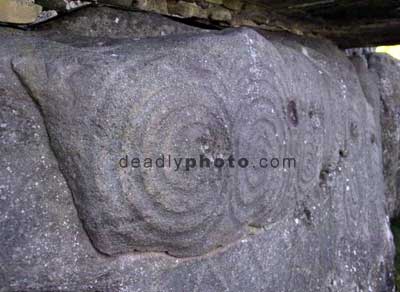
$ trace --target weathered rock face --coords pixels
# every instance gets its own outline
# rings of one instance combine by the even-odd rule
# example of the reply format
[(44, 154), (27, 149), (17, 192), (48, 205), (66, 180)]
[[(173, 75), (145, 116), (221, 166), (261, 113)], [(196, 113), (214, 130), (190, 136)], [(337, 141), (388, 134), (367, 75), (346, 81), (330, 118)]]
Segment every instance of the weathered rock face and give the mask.
[(82, 227), (72, 200), (72, 195), (59, 168), (49, 144), (47, 132), (39, 109), (21, 85), (10, 65), (12, 57), (18, 52), (23, 54), (34, 49), (41, 42), (28, 38), (7, 38), (6, 34), (21, 34), (17, 31), (13, 32), (2, 34), (0, 45), (0, 198), (0, 232), (1, 236), (0, 265), (0, 291), (11, 291), (32, 290), (37, 291), (66, 289), (62, 283), (67, 283), (68, 290), (73, 289), (70, 283), (79, 280), (81, 267), (90, 261), (101, 269), (101, 259), (91, 245)]
[[(341, 52), (328, 43), (298, 40), (288, 36), (260, 35), (248, 29), (137, 40), (129, 39), (114, 41), (102, 46), (81, 46), (81, 39), (68, 45), (32, 37), (2, 36), (1, 49), (2, 74), (1, 87), (13, 89), (12, 97), (3, 93), (1, 101), (2, 148), (1, 189), (5, 204), (0, 219), (1, 225), (2, 265), (0, 284), (4, 291), (20, 290), (169, 291), (393, 291), (392, 272), (393, 246), (384, 204), (380, 134), (372, 106), (367, 102), (353, 66)], [(118, 165), (123, 156), (157, 159), (161, 154), (189, 158), (202, 154), (211, 160), (233, 156), (255, 162), (261, 157), (295, 157), (296, 168), (262, 169), (258, 167), (184, 170), (122, 167)], [(37, 189), (25, 187), (29, 175)], [(36, 160), (43, 160), (48, 172), (37, 166)], [(13, 145), (19, 145), (20, 153), (12, 152)], [(29, 126), (31, 119), (40, 130)]]
[(368, 60), (369, 70), (375, 74), (379, 90), (381, 103), (380, 117), (382, 129), (383, 159), (384, 164), (385, 190), (389, 213), (392, 218), (398, 217), (400, 214), (400, 174), (399, 170), (400, 164), (399, 146), (400, 136), (400, 62), (387, 55), (379, 54), (370, 54)]
[(67, 35), (79, 35), (87, 37), (129, 38), (157, 37), (162, 36), (199, 32), (200, 29), (177, 22), (160, 15), (141, 12), (124, 11), (106, 7), (87, 7), (59, 20), (38, 25), (35, 30), (40, 32), (40, 36), (50, 35), (54, 38), (58, 36), (58, 40), (62, 41)]
[[(268, 172), (261, 169), (247, 173), (233, 173), (229, 170), (214, 172), (207, 169), (189, 172), (184, 169), (179, 171), (148, 169), (142, 171), (118, 169), (118, 162), (122, 156), (157, 159), (161, 155), (177, 158), (204, 155), (211, 160), (221, 157), (226, 159), (230, 156), (251, 157), (267, 150), (261, 143), (271, 143), (270, 151), (281, 157), (287, 155), (290, 145), (287, 130), (284, 126), (285, 116), (281, 109), (287, 106), (281, 99), (284, 93), (262, 81), (258, 81), (262, 73), (271, 70), (266, 64), (255, 64), (263, 56), (257, 52), (265, 43), (262, 37), (255, 34), (230, 33), (219, 35), (207, 35), (189, 38), (185, 47), (180, 47), (181, 40), (152, 41), (129, 43), (108, 50), (99, 60), (94, 53), (84, 53), (77, 59), (69, 57), (53, 58), (59, 54), (68, 54), (69, 48), (62, 52), (52, 50), (43, 57), (46, 63), (32, 64), (36, 57), (14, 61), (15, 69), (37, 99), (43, 110), (54, 145), (70, 185), (76, 195), (76, 202), (85, 226), (97, 248), (108, 255), (136, 250), (147, 251), (165, 251), (170, 254), (190, 256), (199, 255), (228, 243), (242, 235), (248, 224), (260, 226), (280, 220), (294, 202), (284, 197), (293, 197), (292, 189), (285, 190), (289, 183), (289, 171)], [(251, 66), (255, 67), (253, 81), (239, 73), (247, 73)], [(277, 122), (265, 122), (265, 128), (258, 124), (269, 116), (276, 117)], [(267, 94), (278, 99), (262, 102), (262, 96)], [(231, 47), (229, 60), (219, 54)], [(261, 139), (260, 135), (272, 135), (272, 141)], [(254, 41), (257, 45), (252, 52), (247, 46)], [(249, 175), (258, 176), (256, 181), (247, 181)], [(265, 185), (258, 188), (252, 186), (262, 181)], [(249, 98), (256, 99), (255, 104), (247, 104)], [(217, 49), (212, 43), (217, 40), (221, 44)], [(120, 73), (110, 78), (116, 67)], [(235, 43), (243, 44), (237, 49), (233, 49)], [(284, 64), (275, 64), (277, 71)], [(272, 46), (270, 54), (278, 52)], [(277, 54), (273, 62), (280, 62)], [(76, 112), (76, 117), (71, 117), (71, 112)], [(53, 80), (46, 80), (47, 76), (52, 76)], [(266, 181), (265, 175), (272, 176)], [(195, 56), (200, 53), (201, 60)], [(46, 86), (50, 81), (52, 88)], [(317, 170), (313, 175), (318, 178)], [(236, 115), (240, 120), (234, 121)]]

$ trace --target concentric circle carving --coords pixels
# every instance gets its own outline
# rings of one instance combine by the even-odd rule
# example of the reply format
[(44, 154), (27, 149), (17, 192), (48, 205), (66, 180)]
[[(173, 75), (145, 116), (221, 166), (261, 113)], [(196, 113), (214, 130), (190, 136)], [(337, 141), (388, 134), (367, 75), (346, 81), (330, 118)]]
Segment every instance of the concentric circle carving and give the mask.
[[(166, 87), (145, 98), (140, 107), (140, 114), (136, 117), (131, 113), (131, 119), (123, 129), (122, 141), (127, 141), (121, 145), (121, 153), (129, 153), (134, 157), (138, 157), (143, 165), (139, 168), (131, 170), (128, 176), (125, 169), (120, 170), (120, 186), (134, 217), (139, 219), (131, 225), (138, 229), (132, 233), (132, 240), (147, 241), (151, 238), (160, 245), (188, 248), (201, 244), (204, 236), (215, 231), (223, 218), (229, 201), (227, 187), (230, 178), (228, 169), (214, 167), (214, 160), (220, 158), (227, 159), (232, 153), (231, 122), (221, 99), (213, 89), (196, 84), (186, 83), (178, 93), (176, 87)], [(152, 167), (143, 167), (145, 159), (150, 159), (153, 163)], [(196, 160), (196, 165), (186, 165), (186, 159)], [(157, 160), (164, 161), (164, 167), (155, 164)], [(221, 236), (215, 235), (215, 242), (222, 242)], [(205, 163), (200, 165), (201, 158)], [(179, 169), (176, 162), (180, 163)]]
[(285, 198), (285, 190), (288, 186), (288, 171), (281, 166), (272, 169), (266, 160), (262, 167), (260, 164), (260, 159), (265, 158), (269, 159), (276, 158), (283, 159), (287, 153), (286, 148), (290, 141), (287, 131), (287, 124), (283, 114), (282, 95), (270, 84), (263, 81), (257, 81), (259, 88), (258, 92), (263, 92), (263, 94), (253, 97), (243, 104), (236, 116), (236, 120), (234, 129), (235, 145), (235, 157), (246, 157), (250, 162), (249, 167), (245, 168), (235, 167), (235, 185), (237, 189), (232, 195), (232, 208), (234, 216), (241, 222), (246, 222), (252, 224), (261, 224), (276, 219), (274, 213), (284, 211), (282, 204), (288, 198)]
[[(199, 156), (209, 159), (211, 165), (216, 158), (228, 157), (231, 152), (231, 139), (229, 131), (230, 123), (223, 106), (214, 98), (204, 98), (200, 96), (173, 95), (176, 88), (167, 89), (160, 92), (169, 102), (163, 103), (154, 102), (149, 102), (144, 110), (143, 114), (147, 114), (151, 117), (143, 124), (142, 143), (142, 156), (155, 159), (161, 155), (169, 156), (174, 159), (184, 159), (181, 163), (186, 163), (186, 159), (194, 158), (199, 164)], [(193, 168), (187, 169), (182, 165), (179, 170), (172, 168), (145, 168), (141, 169), (144, 192), (140, 192), (140, 199), (135, 200), (139, 211), (148, 223), (157, 230), (168, 232), (189, 232), (201, 226), (206, 226), (217, 220), (222, 211), (226, 197), (224, 193), (228, 176), (225, 170), (212, 167), (208, 168), (197, 165)], [(131, 187), (123, 182), (123, 186), (127, 189)]]

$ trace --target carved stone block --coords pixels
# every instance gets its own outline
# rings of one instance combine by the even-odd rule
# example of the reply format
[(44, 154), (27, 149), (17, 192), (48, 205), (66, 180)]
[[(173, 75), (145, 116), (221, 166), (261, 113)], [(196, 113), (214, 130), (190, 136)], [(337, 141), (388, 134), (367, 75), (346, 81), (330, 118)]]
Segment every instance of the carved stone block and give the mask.
[[(54, 206), (68, 206), (72, 211), (64, 216), (72, 220), (64, 226), (61, 218), (35, 215), (34, 207), (28, 208), (30, 216), (51, 225), (47, 236), (27, 238), (19, 236), (3, 240), (2, 259), (12, 272), (0, 270), (0, 286), (16, 290), (179, 291), (350, 291), (358, 290), (387, 291), (392, 290), (393, 246), (384, 206), (382, 163), (379, 131), (372, 107), (365, 98), (356, 71), (345, 55), (329, 43), (272, 35), (262, 36), (252, 30), (245, 29), (137, 40), (129, 39), (114, 41), (107, 45), (78, 47), (26, 37), (2, 37), (0, 62), (13, 84), (1, 79), (1, 86), (21, 87), (32, 99), (29, 106), (41, 113), (50, 140), (42, 133), (43, 151), (53, 151), (46, 161), (58, 162), (61, 174), (65, 177), (68, 187)], [(121, 158), (158, 159), (162, 155), (189, 159), (201, 154), (212, 162), (222, 158), (248, 159), (253, 165), (242, 167), (176, 169), (172, 168), (120, 167)], [(6, 185), (5, 198), (13, 202), (13, 196), (23, 197), (30, 192), (22, 187), (25, 176), (9, 181), (6, 168), (1, 167), (0, 185)], [(261, 168), (257, 163), (260, 157), (295, 157), (296, 168)], [(33, 227), (21, 216), (14, 217), (15, 229), (21, 235)], [(9, 146), (13, 139), (7, 138), (1, 146), (7, 162), (14, 156)], [(2, 98), (2, 120), (16, 119), (8, 114), (10, 99)], [(88, 238), (72, 213), (74, 204)], [(19, 204), (7, 204), (10, 210), (19, 210)], [(29, 149), (23, 148), (21, 159), (29, 155)], [(35, 168), (25, 167), (36, 178)], [(66, 235), (65, 243), (56, 234)], [(2, 212), (0, 223), (6, 220)], [(8, 230), (4, 223), (0, 231)]]

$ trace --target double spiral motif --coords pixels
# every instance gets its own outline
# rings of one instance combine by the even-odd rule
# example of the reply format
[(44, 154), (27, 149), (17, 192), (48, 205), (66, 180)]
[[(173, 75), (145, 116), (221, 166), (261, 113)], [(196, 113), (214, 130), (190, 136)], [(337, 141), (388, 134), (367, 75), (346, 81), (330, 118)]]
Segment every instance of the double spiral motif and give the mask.
[[(124, 100), (128, 109), (122, 113), (125, 120), (118, 132), (119, 137), (115, 152), (139, 158), (143, 165), (136, 169), (118, 169), (118, 182), (105, 181), (102, 187), (111, 193), (120, 192), (118, 198), (109, 198), (112, 208), (119, 210), (121, 218), (111, 218), (113, 229), (123, 243), (117, 252), (134, 249), (143, 250), (166, 250), (172, 254), (180, 256), (201, 254), (208, 250), (225, 244), (240, 236), (246, 224), (263, 225), (277, 220), (289, 207), (285, 191), (289, 183), (289, 171), (280, 165), (277, 169), (261, 168), (259, 159), (277, 157), (281, 163), (291, 142), (284, 110), (286, 99), (279, 80), (267, 80), (257, 76), (255, 80), (243, 73), (250, 71), (244, 67), (242, 75), (231, 81), (232, 85), (217, 81), (206, 84), (196, 81), (202, 76), (181, 77), (191, 82), (180, 82), (179, 86), (174, 86), (173, 78), (179, 79), (180, 71), (170, 76), (166, 86), (160, 87), (144, 84), (135, 94), (139, 96)], [(201, 167), (197, 165), (189, 170), (184, 167), (185, 159), (194, 158), (199, 165), (200, 155), (210, 161), (211, 167)], [(212, 163), (218, 158), (226, 160), (231, 156), (235, 157), (235, 167), (216, 168)], [(153, 164), (159, 159), (172, 165), (164, 167), (143, 167), (144, 159), (151, 159)], [(110, 160), (116, 161), (115, 157), (109, 156), (102, 168), (112, 172)], [(257, 69), (265, 72), (272, 70), (270, 65), (259, 63)], [(238, 167), (239, 158), (246, 158), (250, 164), (245, 168)], [(113, 120), (114, 110), (110, 105), (103, 105)], [(189, 70), (190, 74), (204, 74), (203, 69)], [(181, 166), (177, 170), (174, 159), (181, 159)], [(130, 76), (130, 80), (135, 80), (135, 76)], [(136, 83), (135, 88), (140, 88)]]

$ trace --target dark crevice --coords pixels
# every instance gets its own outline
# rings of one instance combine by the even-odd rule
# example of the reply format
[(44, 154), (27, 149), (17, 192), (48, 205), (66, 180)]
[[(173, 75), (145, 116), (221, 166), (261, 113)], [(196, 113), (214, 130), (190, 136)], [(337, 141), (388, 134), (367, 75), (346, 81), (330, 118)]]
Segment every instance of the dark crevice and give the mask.
[(323, 186), (327, 184), (329, 178), (330, 172), (331, 171), (327, 168), (323, 168), (320, 172), (319, 178), (320, 180), (320, 186)]
[(375, 134), (371, 134), (370, 140), (371, 144), (375, 144), (377, 142), (377, 138), (376, 138)]
[(295, 102), (296, 101), (291, 100), (288, 104), (287, 109), (288, 113), (288, 117), (290, 122), (293, 126), (297, 127), (297, 126), (299, 122), (298, 114), (297, 110), (297, 106)]
[(339, 156), (342, 158), (346, 158), (348, 155), (349, 154), (347, 149), (340, 149), (339, 152)]
[(297, 204), (297, 205), (294, 216), (296, 219), (300, 219), (304, 224), (305, 226), (310, 227), (313, 225), (313, 216), (311, 211), (308, 207), (306, 202), (304, 201), (299, 201)]

